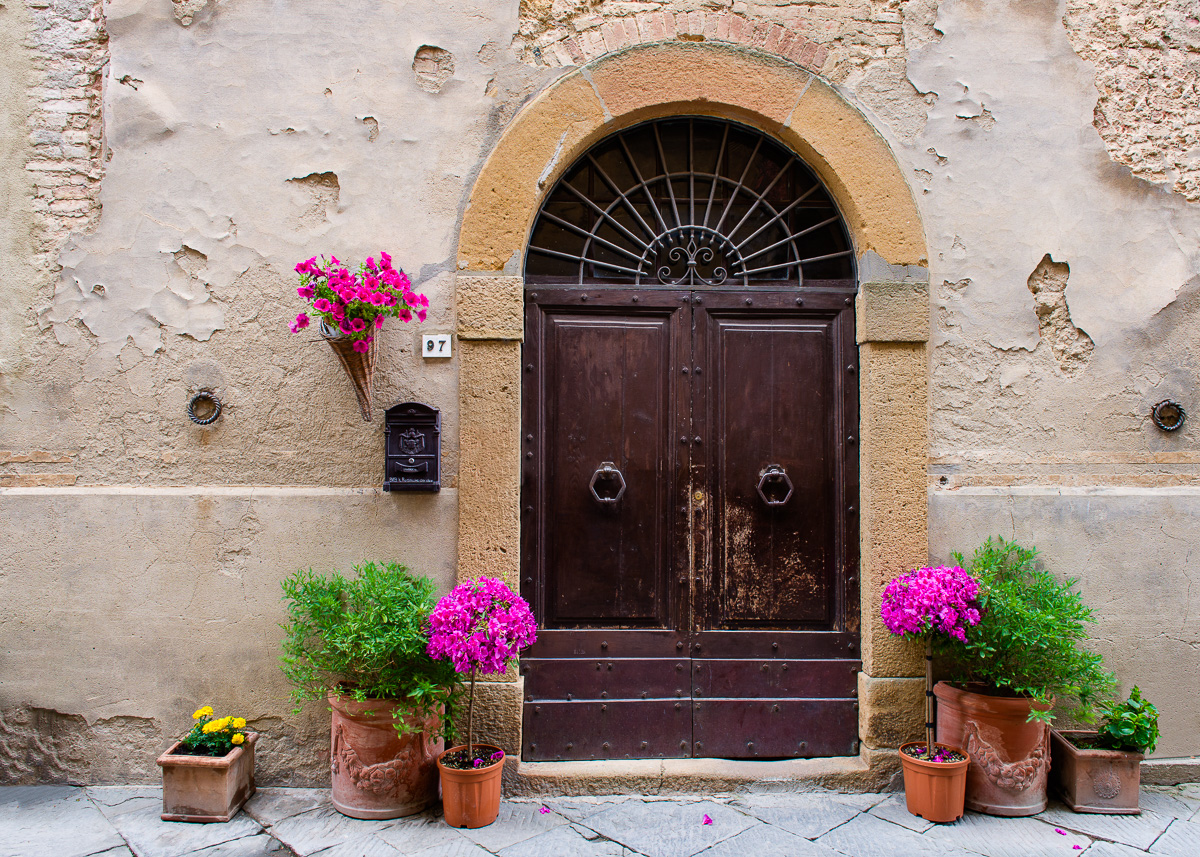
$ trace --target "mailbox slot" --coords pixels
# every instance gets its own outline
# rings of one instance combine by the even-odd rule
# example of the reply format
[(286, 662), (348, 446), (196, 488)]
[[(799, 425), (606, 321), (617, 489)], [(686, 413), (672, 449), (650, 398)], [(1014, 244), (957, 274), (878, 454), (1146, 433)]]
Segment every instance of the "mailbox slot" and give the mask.
[(440, 491), (440, 413), (438, 409), (418, 402), (405, 402), (387, 409), (385, 413), (385, 471), (383, 491)]

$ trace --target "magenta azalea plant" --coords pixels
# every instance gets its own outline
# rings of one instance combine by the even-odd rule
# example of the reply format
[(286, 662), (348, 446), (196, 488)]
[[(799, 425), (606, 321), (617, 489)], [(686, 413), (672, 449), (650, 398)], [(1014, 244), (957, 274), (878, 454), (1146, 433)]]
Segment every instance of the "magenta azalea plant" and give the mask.
[(536, 641), (536, 624), (528, 603), (497, 578), (482, 577), (477, 581), (468, 581), (457, 586), (440, 600), (429, 617), (430, 637), (426, 652), (435, 659), (449, 659), (457, 672), (470, 674), (470, 689), (468, 698), (467, 743), (468, 759), (474, 756), (472, 726), (475, 680), (478, 673), (487, 674), (503, 673), (508, 663), (521, 649)]
[[(353, 272), (334, 257), (312, 258), (298, 264), (295, 269), (300, 275), (299, 295), (309, 302), (313, 315), (332, 329), (352, 338), (354, 350), (363, 353), (368, 351), (375, 335), (389, 315), (408, 323), (414, 316), (420, 321), (425, 321), (429, 302), (427, 297), (414, 291), (409, 279), (402, 269), (393, 268), (390, 254), (381, 251), (378, 261), (370, 256)], [(308, 326), (312, 319), (308, 313), (300, 312), (291, 326), (293, 334)]]
[(932, 639), (936, 634), (965, 642), (967, 629), (980, 623), (980, 612), (977, 606), (979, 583), (959, 566), (921, 567), (895, 578), (886, 587), (883, 594), (881, 612), (885, 626), (895, 635), (922, 638), (925, 642), (926, 672), (926, 738), (925, 757), (930, 761), (944, 761), (935, 755), (932, 715), (933, 676), (932, 671)]

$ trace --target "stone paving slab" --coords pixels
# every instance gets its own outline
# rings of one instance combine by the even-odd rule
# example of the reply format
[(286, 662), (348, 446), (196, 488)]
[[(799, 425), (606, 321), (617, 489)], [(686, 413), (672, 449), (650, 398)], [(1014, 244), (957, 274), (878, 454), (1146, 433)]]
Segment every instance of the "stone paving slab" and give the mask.
[[(587, 819), (584, 826), (647, 857), (688, 857), (737, 834), (756, 823), (753, 819), (726, 805), (707, 800), (691, 803), (661, 801), (651, 802), (633, 801), (621, 804)], [(704, 815), (711, 817), (712, 824), (703, 824)]]
[(262, 832), (262, 826), (244, 813), (240, 813), (227, 823), (204, 823), (164, 822), (161, 818), (162, 809), (161, 800), (152, 801), (149, 806), (144, 806), (145, 798), (138, 798), (126, 803), (139, 803), (143, 805), (108, 817), (110, 822), (124, 840), (139, 857), (185, 857), (205, 849), (245, 837), (252, 837)]
[(1167, 857), (1196, 857), (1200, 852), (1200, 823), (1183, 821), (1179, 819), (1175, 819), (1160, 838), (1148, 849), (1152, 855), (1167, 855)]
[(161, 822), (161, 790), (151, 787), (91, 787), (49, 786), (0, 788), (0, 857), (458, 857), (950, 857), (1200, 857), (1200, 785), (1143, 789), (1141, 816), (1074, 814), (1058, 803), (1037, 817), (1009, 819), (970, 813), (954, 824), (932, 824), (907, 814), (902, 794), (848, 795), (824, 792), (765, 791), (726, 796), (682, 796), (669, 799), (640, 796), (522, 799), (505, 801), (496, 824), (476, 830), (456, 830), (446, 825), (438, 808), (409, 818), (375, 821), (352, 820), (332, 810), (327, 789), (262, 789), (229, 824)]
[(860, 809), (829, 795), (797, 795), (787, 796), (771, 794), (761, 794), (735, 799), (731, 805), (744, 811), (762, 821), (800, 837), (814, 839), (842, 824), (859, 814)]
[(86, 796), (81, 788), (48, 786), (44, 787), (12, 787), (0, 790), (4, 793), (0, 800), (0, 857), (83, 857), (123, 847), (127, 844), (101, 812)]
[(1056, 805), (1039, 815), (1041, 819), (1059, 828), (1086, 834), (1093, 838), (1109, 840), (1145, 851), (1163, 834), (1174, 819), (1145, 809), (1138, 815), (1110, 815), (1090, 813), (1076, 813), (1062, 805)]

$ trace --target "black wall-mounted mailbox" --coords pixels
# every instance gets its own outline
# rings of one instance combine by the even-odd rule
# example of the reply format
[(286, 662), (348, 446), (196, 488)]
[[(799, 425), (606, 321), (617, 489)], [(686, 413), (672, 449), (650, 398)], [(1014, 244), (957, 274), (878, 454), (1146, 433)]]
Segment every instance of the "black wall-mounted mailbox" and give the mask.
[(440, 491), (440, 413), (438, 409), (416, 402), (408, 402), (393, 406), (385, 411), (385, 475), (383, 491)]

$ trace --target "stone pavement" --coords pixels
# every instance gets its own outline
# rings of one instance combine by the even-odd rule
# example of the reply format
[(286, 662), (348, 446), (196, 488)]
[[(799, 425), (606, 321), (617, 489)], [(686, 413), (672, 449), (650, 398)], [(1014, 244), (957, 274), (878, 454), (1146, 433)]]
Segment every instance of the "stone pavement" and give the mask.
[(45, 786), (0, 788), (0, 857), (373, 857), (491, 857), (692, 857), (942, 857), (948, 855), (999, 857), (1136, 857), (1143, 854), (1183, 857), (1200, 857), (1200, 784), (1143, 789), (1141, 816), (1076, 815), (1058, 804), (1034, 818), (1004, 819), (972, 814), (951, 825), (934, 825), (906, 813), (901, 794), (841, 794), (826, 792), (759, 792), (720, 796), (549, 798), (504, 801), (497, 823), (474, 831), (447, 827), (436, 811), (393, 821), (358, 821), (334, 812), (325, 789), (262, 789), (233, 821), (223, 824), (162, 823), (160, 790), (148, 787), (97, 787)]

